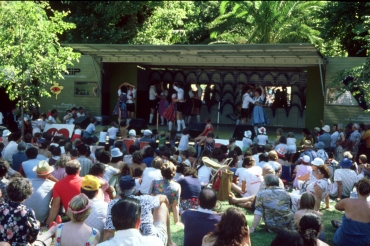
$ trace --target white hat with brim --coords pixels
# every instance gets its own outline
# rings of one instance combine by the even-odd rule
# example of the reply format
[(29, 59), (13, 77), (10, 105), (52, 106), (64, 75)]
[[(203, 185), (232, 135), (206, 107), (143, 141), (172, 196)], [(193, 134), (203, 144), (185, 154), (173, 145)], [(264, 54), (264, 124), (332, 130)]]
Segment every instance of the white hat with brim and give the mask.
[(324, 125), (326, 126), (322, 127), (322, 131), (323, 129), (324, 131), (329, 133), (330, 131), (330, 127), (328, 125)]
[(324, 161), (320, 158), (315, 158), (311, 163), (311, 164), (316, 166), (320, 166), (324, 165)]
[(6, 130), (3, 131), (2, 136), (2, 137), (6, 137), (10, 135), (12, 133), (10, 131), (6, 129)]
[(123, 154), (120, 150), (119, 148), (113, 148), (111, 151), (111, 155), (114, 159), (114, 157), (119, 157), (123, 156)]
[(49, 174), (53, 172), (54, 171), (54, 167), (50, 166), (45, 160), (41, 160), (33, 169), (33, 171), (37, 173), (36, 174), (40, 176), (44, 176)]

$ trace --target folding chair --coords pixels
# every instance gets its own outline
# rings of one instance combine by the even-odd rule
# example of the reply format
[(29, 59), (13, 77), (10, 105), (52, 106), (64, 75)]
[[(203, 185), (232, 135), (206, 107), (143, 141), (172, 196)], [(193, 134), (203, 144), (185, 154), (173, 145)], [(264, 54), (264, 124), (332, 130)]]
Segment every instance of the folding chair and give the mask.
[(144, 149), (142, 148), (146, 146), (149, 145), (149, 142), (140, 142), (140, 149)]
[(134, 145), (134, 143), (135, 145), (134, 140), (130, 139), (124, 139), (123, 141), (126, 147), (126, 149), (127, 153), (128, 153), (130, 146)]
[(225, 170), (230, 165), (233, 160), (233, 158), (228, 158), (221, 164), (218, 163), (212, 160), (208, 157), (203, 157), (202, 160), (204, 164), (212, 169), (211, 176), (211, 178), (209, 184), (213, 184), (213, 182), (215, 178), (219, 173), (221, 171)]

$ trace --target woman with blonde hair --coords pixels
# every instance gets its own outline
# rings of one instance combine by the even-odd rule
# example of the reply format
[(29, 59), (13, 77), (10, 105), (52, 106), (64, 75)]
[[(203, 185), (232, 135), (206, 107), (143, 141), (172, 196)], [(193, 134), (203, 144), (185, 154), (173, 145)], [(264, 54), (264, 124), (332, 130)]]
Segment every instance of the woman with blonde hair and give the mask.
[(251, 244), (249, 233), (249, 228), (243, 212), (239, 208), (231, 207), (224, 212), (221, 218), (220, 222), (216, 224), (216, 230), (206, 235), (203, 239), (202, 246), (226, 245), (231, 246), (239, 246), (241, 245), (246, 246), (250, 246)]
[(89, 215), (92, 209), (92, 204), (88, 198), (85, 194), (79, 194), (72, 198), (68, 205), (67, 215), (71, 220), (70, 222), (59, 224), (56, 230), (55, 235), (54, 246), (73, 245), (95, 245), (99, 242), (100, 236), (100, 231), (87, 225), (84, 222)]
[(66, 156), (61, 156), (57, 161), (54, 166), (54, 172), (53, 170), (52, 174), (57, 180), (61, 180), (62, 179), (67, 175), (65, 171), (65, 167), (67, 162), (71, 160), (70, 157)]

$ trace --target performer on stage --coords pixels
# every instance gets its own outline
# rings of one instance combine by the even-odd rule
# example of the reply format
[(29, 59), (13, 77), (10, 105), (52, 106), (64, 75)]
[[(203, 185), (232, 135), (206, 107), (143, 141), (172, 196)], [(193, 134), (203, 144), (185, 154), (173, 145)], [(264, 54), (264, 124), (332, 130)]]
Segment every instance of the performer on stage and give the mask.
[(126, 104), (127, 108), (127, 124), (129, 124), (130, 120), (134, 118), (135, 109), (135, 105), (136, 91), (135, 86), (132, 85), (127, 83), (128, 87), (127, 98)]
[[(189, 91), (189, 95), (191, 99), (193, 102), (193, 106), (195, 113), (195, 114), (197, 118), (197, 122), (200, 122), (200, 109), (202, 105), (201, 97), (203, 92), (202, 88), (200, 87), (200, 83), (192, 82), (192, 84), (195, 84), (197, 89), (198, 90), (193, 90), (192, 91), (193, 87)], [(189, 124), (191, 117), (189, 117), (188, 121), (188, 125)]]
[(245, 85), (242, 91), (243, 96), (243, 100), (241, 112), (241, 117), (243, 121), (243, 124), (246, 124), (248, 118), (251, 118), (251, 115), (250, 108), (253, 104), (256, 105), (262, 106), (262, 104), (251, 98), (250, 94), (251, 90), (251, 88), (249, 85)]
[(162, 98), (157, 94), (156, 89), (156, 87), (158, 83), (159, 82), (155, 80), (151, 82), (150, 90), (149, 90), (150, 112), (149, 124), (152, 125), (153, 125), (153, 120), (156, 108), (158, 103), (157, 98)]
[[(257, 135), (258, 132), (258, 128), (264, 125), (269, 124), (270, 124), (270, 122), (263, 107), (259, 105), (255, 105), (253, 109), (252, 116), (251, 124), (254, 125), (254, 130)], [(253, 99), (257, 102), (262, 105), (264, 104), (264, 100), (265, 96), (264, 89), (260, 85), (255, 91), (255, 96)]]
[(127, 118), (127, 108), (126, 104), (127, 98), (127, 86), (131, 86), (134, 87), (134, 86), (126, 82), (125, 82), (121, 84), (118, 89), (118, 98), (117, 103), (113, 111), (113, 115), (118, 115), (118, 122), (120, 122), (122, 118), (123, 119)]
[(176, 110), (176, 104), (177, 96), (173, 88), (172, 90), (173, 92), (171, 96), (171, 104), (164, 110), (163, 114), (163, 118), (167, 119), (168, 121), (168, 125), (170, 133), (171, 132), (173, 125), (174, 122), (176, 118), (175, 112)]
[(181, 126), (182, 126), (184, 130), (186, 128), (185, 123), (182, 117), (182, 113), (184, 110), (184, 95), (183, 84), (180, 82), (174, 82), (173, 87), (173, 89), (177, 91), (177, 100), (176, 98), (177, 106), (176, 116), (177, 120), (177, 131), (180, 132), (181, 132)]
[(164, 125), (164, 119), (163, 114), (165, 110), (169, 105), (168, 100), (167, 102), (168, 90), (166, 89), (167, 85), (165, 82), (161, 82), (161, 92), (160, 97), (161, 97), (159, 105), (158, 112), (160, 116), (161, 120), (161, 125)]
[(210, 112), (212, 107), (215, 103), (216, 102), (215, 97), (215, 91), (214, 84), (207, 84), (206, 89), (205, 87), (204, 99), (206, 103), (208, 110), (209, 114)]

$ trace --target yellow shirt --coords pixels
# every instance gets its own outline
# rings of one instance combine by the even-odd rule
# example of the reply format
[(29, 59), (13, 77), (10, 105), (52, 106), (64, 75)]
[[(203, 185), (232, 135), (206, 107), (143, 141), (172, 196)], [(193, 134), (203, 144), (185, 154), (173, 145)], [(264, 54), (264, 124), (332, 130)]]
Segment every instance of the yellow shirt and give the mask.
[(367, 130), (362, 137), (361, 140), (365, 140), (366, 142), (366, 147), (369, 148), (370, 148), (370, 130)]

